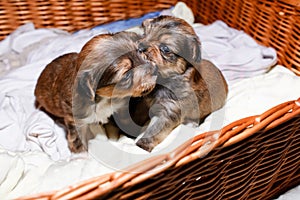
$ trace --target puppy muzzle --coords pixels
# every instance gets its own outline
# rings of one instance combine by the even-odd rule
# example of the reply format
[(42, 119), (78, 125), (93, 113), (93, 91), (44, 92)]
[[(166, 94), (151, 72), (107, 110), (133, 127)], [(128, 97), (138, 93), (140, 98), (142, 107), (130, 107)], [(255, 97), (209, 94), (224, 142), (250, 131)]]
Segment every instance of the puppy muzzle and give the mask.
[(135, 80), (139, 82), (138, 87), (134, 90), (139, 91), (139, 92), (142, 96), (147, 94), (151, 92), (154, 88), (155, 87), (157, 78), (158, 70), (156, 66), (150, 63), (146, 63), (148, 64), (145, 64), (138, 66), (139, 76), (136, 76), (135, 78), (140, 80)]

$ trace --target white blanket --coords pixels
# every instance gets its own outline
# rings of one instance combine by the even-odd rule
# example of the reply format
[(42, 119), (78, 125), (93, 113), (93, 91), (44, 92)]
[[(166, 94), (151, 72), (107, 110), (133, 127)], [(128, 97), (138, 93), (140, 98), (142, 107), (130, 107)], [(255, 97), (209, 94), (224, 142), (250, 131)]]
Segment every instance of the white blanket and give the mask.
[[(238, 82), (230, 82), (229, 96), (226, 104), (223, 108), (209, 116), (199, 128), (192, 128), (182, 125), (175, 129), (170, 136), (154, 149), (153, 153), (150, 154), (135, 146), (133, 140), (123, 137), (117, 142), (109, 140), (103, 135), (99, 134), (95, 139), (90, 142), (90, 154), (71, 155), (67, 145), (63, 129), (55, 124), (46, 114), (36, 109), (34, 105), (35, 99), (33, 93), (38, 76), (46, 65), (52, 60), (58, 56), (68, 52), (78, 52), (86, 41), (100, 32), (84, 30), (73, 35), (54, 29), (34, 29), (33, 24), (27, 24), (16, 31), (5, 40), (0, 43), (0, 69), (10, 69), (9, 74), (2, 70), (3, 75), (0, 79), (0, 159), (1, 166), (0, 177), (0, 199), (10, 199), (22, 195), (57, 189), (94, 176), (117, 170), (153, 155), (170, 151), (183, 142), (197, 134), (210, 130), (217, 130), (227, 124), (243, 117), (259, 114), (280, 103), (299, 98), (300, 90), (300, 79), (282, 66), (275, 67), (271, 72), (267, 73), (276, 58), (272, 53), (267, 52), (273, 56), (264, 56), (264, 47), (254, 45), (251, 40), (252, 47), (258, 51), (250, 56), (245, 56), (248, 62), (240, 62), (237, 66), (240, 75), (243, 69), (249, 69), (249, 62), (261, 74), (252, 73), (249, 79), (243, 79)], [(223, 62), (225, 58), (219, 59), (225, 51), (219, 51), (219, 57), (216, 53), (210, 54), (215, 50), (204, 44), (210, 44), (203, 39), (203, 51), (207, 52), (206, 56), (214, 56), (214, 61), (222, 70), (222, 66), (229, 66), (226, 70), (233, 66)], [(244, 54), (243, 50), (238, 52), (235, 47), (241, 47), (245, 44), (238, 46), (231, 45), (231, 51), (235, 51), (235, 56), (232, 60), (241, 58), (236, 53)], [(193, 25), (199, 31), (205, 31), (203, 26)], [(251, 49), (248, 44), (246, 53)], [(268, 62), (264, 62), (264, 58), (268, 58)]]
[[(139, 148), (135, 147), (132, 140), (124, 138), (119, 143), (105, 140), (101, 136), (91, 141), (90, 145), (92, 153), (88, 155), (81, 155), (67, 160), (55, 161), (39, 150), (23, 152), (12, 152), (2, 149), (0, 152), (0, 161), (1, 165), (0, 180), (1, 185), (0, 190), (0, 197), (12, 198), (26, 194), (32, 194), (38, 192), (59, 189), (63, 187), (85, 179), (91, 177), (120, 169), (141, 159), (144, 159), (150, 155)], [(209, 116), (205, 121), (198, 129), (194, 129), (184, 126), (180, 126), (157, 148), (153, 154), (168, 151), (170, 147), (174, 148), (181, 143), (174, 144), (173, 140), (184, 141), (198, 133), (219, 128), (233, 121), (247, 116), (259, 114), (276, 105), (283, 102), (299, 98), (300, 90), (300, 78), (293, 74), (288, 70), (281, 66), (276, 66), (270, 73), (247, 79), (233, 85), (230, 90), (229, 96), (225, 107)], [(109, 152), (103, 144), (107, 144), (109, 149), (113, 146), (118, 147), (108, 154), (103, 152)], [(114, 155), (118, 148), (124, 151), (123, 154)], [(56, 147), (63, 149), (67, 147), (65, 142)], [(110, 157), (110, 161), (101, 155), (98, 155), (99, 152)], [(124, 152), (132, 152), (126, 155)], [(96, 153), (92, 151), (96, 149)], [(168, 146), (171, 142), (173, 144)], [(136, 155), (143, 155), (137, 157)]]
[(277, 61), (276, 51), (272, 48), (268, 48), (258, 44), (253, 38), (241, 31), (229, 27), (223, 22), (219, 20), (207, 26), (199, 26), (195, 27), (196, 32), (198, 35), (202, 44), (203, 51), (202, 53), (204, 58), (209, 60), (216, 64), (223, 73), (227, 81), (230, 85), (239, 80), (252, 77), (261, 74), (266, 73)]

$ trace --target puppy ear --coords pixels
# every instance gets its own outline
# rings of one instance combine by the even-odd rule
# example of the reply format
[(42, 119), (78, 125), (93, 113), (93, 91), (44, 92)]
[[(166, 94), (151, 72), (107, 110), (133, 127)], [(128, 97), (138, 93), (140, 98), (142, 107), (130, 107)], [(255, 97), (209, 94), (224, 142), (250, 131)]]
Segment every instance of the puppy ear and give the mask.
[(190, 47), (192, 47), (192, 61), (195, 63), (200, 63), (201, 59), (201, 45), (199, 39), (197, 37), (193, 37), (195, 38), (190, 39)]
[(90, 73), (91, 73), (90, 71), (86, 71), (79, 75), (78, 80), (77, 90), (78, 94), (85, 98), (93, 101), (95, 97), (95, 91), (96, 85), (92, 83), (94, 82), (92, 77)]
[(202, 77), (198, 68), (198, 65), (197, 68), (192, 67), (188, 68), (186, 72), (184, 73), (184, 77), (188, 80), (194, 85), (191, 86), (195, 87), (193, 86), (195, 85), (199, 85), (200, 80), (201, 82)]
[(93, 113), (93, 110), (91, 110), (90, 105), (94, 105), (95, 94), (94, 90), (92, 76), (91, 78), (90, 72), (86, 71), (82, 72), (80, 72), (80, 73), (76, 78), (75, 86), (74, 91), (72, 109), (73, 115), (75, 119), (83, 119), (89, 116), (92, 111)]
[(145, 28), (150, 26), (150, 25), (153, 20), (152, 18), (148, 19), (147, 19), (142, 22), (142, 28), (145, 29)]
[(201, 61), (201, 48), (200, 43), (197, 37), (183, 37), (182, 40), (178, 40), (180, 45), (178, 46), (180, 46), (179, 50), (178, 55), (182, 57), (193, 66), (198, 65)]

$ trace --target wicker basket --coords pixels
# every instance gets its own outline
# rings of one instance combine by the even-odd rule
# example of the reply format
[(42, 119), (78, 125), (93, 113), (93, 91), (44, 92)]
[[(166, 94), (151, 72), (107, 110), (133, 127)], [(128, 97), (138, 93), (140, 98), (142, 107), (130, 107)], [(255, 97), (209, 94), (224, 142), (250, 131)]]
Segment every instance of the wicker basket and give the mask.
[[(284, 103), (273, 108), (258, 116), (252, 116), (236, 121), (220, 130), (221, 137), (216, 140), (213, 136), (213, 132), (202, 134), (185, 143), (171, 153), (157, 156), (130, 167), (142, 173), (136, 173), (116, 172), (82, 182), (60, 190), (28, 197), (28, 199), (90, 199), (94, 198), (105, 199), (271, 199), (300, 183), (300, 99)], [(212, 22), (217, 19), (221, 19), (233, 28), (244, 30), (262, 44), (273, 47), (277, 50), (279, 62), (300, 76), (300, 0), (186, 0), (187, 4), (193, 11), (196, 17), (196, 21), (206, 24)], [(110, 1), (96, 0), (83, 1), (79, 0), (51, 0), (47, 1), (33, 0), (5, 0), (0, 2), (0, 37), (3, 38), (20, 25), (29, 21), (33, 21), (37, 27), (55, 27), (70, 31), (73, 31), (121, 19), (139, 17), (148, 12), (159, 10), (175, 5), (176, 0), (114, 0)], [(214, 147), (207, 152), (199, 150), (205, 141), (210, 140)]]

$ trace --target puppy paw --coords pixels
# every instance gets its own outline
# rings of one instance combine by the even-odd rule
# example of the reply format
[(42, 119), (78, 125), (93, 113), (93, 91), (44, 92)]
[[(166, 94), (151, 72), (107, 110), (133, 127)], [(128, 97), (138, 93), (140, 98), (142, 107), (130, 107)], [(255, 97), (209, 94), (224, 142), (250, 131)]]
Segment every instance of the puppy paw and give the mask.
[(199, 126), (199, 124), (195, 122), (191, 122), (184, 124), (188, 127), (195, 128)]
[(69, 142), (69, 149), (72, 151), (70, 152), (77, 153), (81, 153), (87, 151), (86, 149), (79, 138), (74, 141), (72, 142)]
[(139, 139), (136, 143), (136, 145), (145, 150), (149, 152), (151, 152), (155, 146), (153, 143), (152, 139), (148, 138), (143, 138)]

